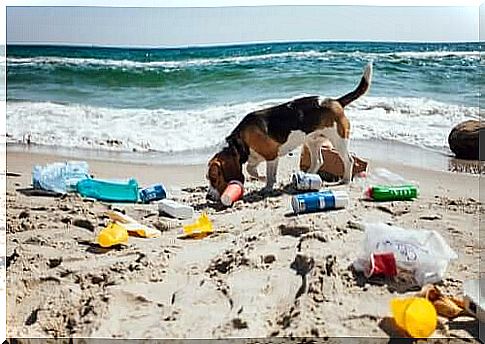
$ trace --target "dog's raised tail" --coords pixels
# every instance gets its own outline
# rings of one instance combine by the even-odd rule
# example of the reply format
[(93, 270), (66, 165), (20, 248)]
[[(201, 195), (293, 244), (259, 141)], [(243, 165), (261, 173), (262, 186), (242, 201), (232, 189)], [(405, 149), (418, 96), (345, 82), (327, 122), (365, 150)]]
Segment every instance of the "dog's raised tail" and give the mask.
[(357, 99), (366, 93), (370, 87), (371, 83), (372, 75), (372, 62), (369, 62), (365, 68), (363, 75), (359, 84), (356, 89), (349, 93), (336, 100), (342, 105), (340, 106), (344, 107)]

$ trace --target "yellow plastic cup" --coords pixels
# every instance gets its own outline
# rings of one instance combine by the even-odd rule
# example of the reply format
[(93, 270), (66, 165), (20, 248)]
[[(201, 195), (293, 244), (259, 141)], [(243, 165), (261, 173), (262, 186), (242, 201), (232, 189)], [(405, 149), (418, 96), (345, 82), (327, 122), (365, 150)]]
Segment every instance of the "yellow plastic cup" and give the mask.
[(99, 234), (97, 240), (101, 247), (110, 247), (119, 244), (126, 244), (128, 241), (128, 232), (126, 228), (119, 224), (115, 222), (109, 222), (106, 228), (103, 229)]
[(213, 226), (211, 221), (205, 212), (197, 220), (197, 221), (191, 224), (184, 226), (181, 235), (183, 237), (190, 237), (199, 238), (204, 237), (212, 233), (213, 233)]
[(419, 297), (412, 297), (408, 298), (395, 298), (391, 300), (390, 304), (394, 319), (397, 325), (408, 333), (411, 337), (418, 338), (428, 338), (435, 331), (437, 324), (437, 313), (433, 304), (427, 299)]

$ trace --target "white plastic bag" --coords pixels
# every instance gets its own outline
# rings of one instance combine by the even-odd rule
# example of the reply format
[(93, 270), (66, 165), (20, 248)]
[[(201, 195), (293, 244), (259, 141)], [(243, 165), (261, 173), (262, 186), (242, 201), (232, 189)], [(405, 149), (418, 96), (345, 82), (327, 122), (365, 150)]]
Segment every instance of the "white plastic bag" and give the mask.
[(363, 199), (371, 199), (369, 188), (376, 186), (385, 186), (390, 187), (395, 186), (412, 185), (419, 188), (419, 183), (414, 180), (409, 180), (396, 173), (392, 172), (385, 168), (376, 167), (378, 168), (373, 168), (371, 172), (363, 172), (355, 176), (353, 184), (363, 193)]
[(358, 271), (364, 271), (367, 269), (372, 253), (383, 252), (393, 252), (395, 256), (397, 268), (414, 272), (414, 276), (417, 283), (421, 286), (428, 283), (433, 283), (441, 281), (446, 271), (448, 265), (450, 261), (459, 258), (453, 250), (439, 233), (433, 230), (422, 230), (406, 229), (381, 223), (369, 223), (363, 225), (365, 232), (365, 237), (362, 255), (354, 262), (354, 268)]
[(90, 178), (89, 173), (89, 167), (86, 161), (67, 161), (65, 162), (55, 162), (44, 166), (34, 165), (32, 172), (32, 182), (34, 188), (65, 194), (63, 193), (75, 191), (76, 184), (80, 179)]

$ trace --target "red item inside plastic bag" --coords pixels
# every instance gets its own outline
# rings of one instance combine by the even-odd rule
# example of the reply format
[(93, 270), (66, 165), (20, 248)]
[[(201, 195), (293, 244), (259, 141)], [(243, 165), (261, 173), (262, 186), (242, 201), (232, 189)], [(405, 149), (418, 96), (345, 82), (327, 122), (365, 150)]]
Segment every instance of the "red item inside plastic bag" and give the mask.
[(368, 271), (366, 271), (366, 277), (377, 276), (381, 276), (392, 277), (397, 275), (397, 269), (395, 257), (393, 252), (382, 252), (378, 253), (372, 253), (371, 258), (370, 267)]

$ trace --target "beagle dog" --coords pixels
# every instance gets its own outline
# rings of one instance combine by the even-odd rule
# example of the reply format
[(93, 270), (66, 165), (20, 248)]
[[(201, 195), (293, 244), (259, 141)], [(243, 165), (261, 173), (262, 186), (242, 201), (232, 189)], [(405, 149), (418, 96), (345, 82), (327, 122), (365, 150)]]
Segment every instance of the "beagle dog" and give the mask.
[[(226, 139), (227, 146), (211, 158), (208, 164), (207, 178), (210, 183), (207, 197), (217, 201), (224, 191), (229, 181), (236, 180), (244, 183), (245, 179), (242, 168), (243, 164), (248, 163), (246, 169), (249, 176), (262, 180), (266, 180), (264, 191), (271, 191), (276, 182), (276, 178), (279, 158), (287, 154), (303, 144), (307, 146), (310, 153), (311, 164), (308, 173), (316, 173), (324, 162), (321, 153), (321, 141), (325, 138), (329, 140), (342, 158), (344, 167), (343, 183), (349, 183), (351, 179), (353, 159), (348, 150), (350, 130), (350, 123), (344, 112), (344, 107), (365, 94), (370, 87), (372, 75), (372, 62), (366, 66), (358, 87), (349, 93), (337, 99), (325, 99), (318, 96), (310, 96), (296, 99), (286, 103), (257, 111), (247, 114)], [(258, 175), (257, 168), (262, 161), (266, 161), (266, 178)]]

